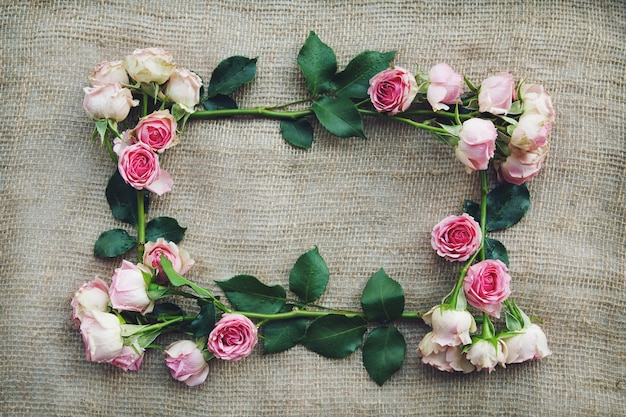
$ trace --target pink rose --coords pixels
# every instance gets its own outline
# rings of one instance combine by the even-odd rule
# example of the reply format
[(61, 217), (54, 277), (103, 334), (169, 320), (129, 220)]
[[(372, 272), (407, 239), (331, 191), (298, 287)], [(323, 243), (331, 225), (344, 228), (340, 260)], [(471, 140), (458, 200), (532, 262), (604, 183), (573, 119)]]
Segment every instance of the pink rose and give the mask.
[(475, 367), (466, 358), (463, 353), (460, 345), (454, 346), (441, 346), (432, 341), (433, 333), (429, 331), (418, 345), (417, 353), (422, 359), (422, 363), (430, 365), (442, 371), (450, 372), (459, 371), (466, 373), (472, 372)]
[(497, 115), (502, 114), (507, 114), (511, 107), (513, 99), (515, 98), (515, 89), (513, 76), (508, 73), (502, 73), (485, 79), (481, 84), (478, 96), (479, 108), (479, 112), (486, 112)]
[(130, 84), (128, 75), (121, 61), (113, 61), (115, 62), (104, 61), (97, 66), (93, 73), (88, 79), (93, 85), (99, 85), (117, 83), (124, 85)]
[(491, 121), (478, 118), (472, 118), (463, 122), (459, 135), (459, 141), (455, 150), (456, 157), (465, 165), (468, 172), (475, 170), (487, 170), (490, 159), (494, 156), (495, 150), (495, 144), (497, 137), (497, 131), (494, 125)]
[(505, 160), (497, 163), (497, 170), (500, 179), (512, 184), (520, 185), (536, 176), (540, 170), (547, 155), (548, 147), (546, 146), (530, 152), (521, 151), (514, 148), (510, 148), (512, 152)]
[(251, 320), (240, 314), (227, 313), (223, 315), (209, 335), (208, 342), (208, 350), (212, 352), (215, 356), (221, 359), (231, 361), (237, 361), (250, 355), (257, 342), (257, 328)]
[(124, 61), (124, 66), (131, 78), (138, 82), (162, 84), (166, 82), (172, 73), (175, 67), (172, 56), (166, 51), (161, 48), (147, 48), (145, 49), (137, 49), (132, 54), (127, 56)]
[(133, 135), (136, 140), (149, 146), (154, 151), (160, 153), (178, 143), (176, 133), (177, 123), (174, 117), (170, 114), (169, 110), (160, 110), (152, 113), (141, 119), (133, 131)]
[(429, 73), (429, 78), (430, 84), (427, 90), (427, 99), (434, 111), (443, 110), (447, 110), (450, 108), (445, 104), (453, 104), (458, 101), (463, 91), (463, 76), (453, 71), (451, 67), (443, 62), (432, 67)]
[(123, 341), (121, 335), (121, 326), (118, 318), (116, 315), (95, 310), (92, 310), (85, 313), (81, 322), (80, 329), (86, 349), (87, 360), (95, 362), (106, 362), (111, 360), (118, 356), (123, 348)]
[(189, 386), (195, 386), (203, 383), (208, 376), (209, 368), (203, 354), (197, 346), (191, 340), (182, 340), (171, 344), (165, 349), (164, 353), (166, 356), (165, 361), (173, 378), (184, 383)]
[(161, 284), (168, 282), (167, 276), (163, 271), (161, 267), (161, 255), (164, 255), (167, 259), (171, 261), (173, 269), (181, 275), (187, 272), (196, 263), (190, 257), (187, 251), (178, 247), (174, 242), (168, 242), (162, 238), (158, 238), (156, 242), (147, 242), (144, 249), (143, 264), (150, 266), (157, 271), (157, 282)]
[(138, 106), (139, 100), (133, 100), (130, 90), (122, 87), (119, 83), (109, 84), (97, 85), (93, 87), (84, 87), (85, 94), (83, 103), (83, 107), (86, 112), (92, 119), (97, 120), (109, 119), (121, 122), (128, 116), (131, 107)]
[(402, 67), (396, 67), (387, 69), (379, 73), (372, 78), (369, 83), (368, 93), (375, 109), (379, 112), (387, 113), (392, 116), (400, 112), (404, 112), (409, 108), (417, 93), (417, 84), (414, 76)]
[(471, 343), (471, 333), (476, 331), (476, 324), (471, 313), (465, 310), (461, 311), (442, 307), (438, 305), (432, 308), (431, 310), (424, 314), (422, 318), (424, 322), (433, 328), (432, 342), (442, 346), (455, 346), (469, 344)]
[(173, 184), (173, 180), (168, 173), (160, 168), (158, 155), (152, 151), (150, 147), (144, 143), (140, 142), (125, 146), (116, 140), (116, 148), (119, 157), (118, 164), (118, 170), (124, 181), (137, 190), (147, 189), (160, 195), (170, 191)]
[(202, 80), (198, 75), (184, 68), (176, 67), (172, 73), (163, 91), (168, 100), (179, 104), (187, 113), (194, 113), (194, 107), (200, 102), (200, 90), (202, 86)]
[(543, 116), (553, 124), (555, 120), (555, 113), (550, 95), (546, 92), (543, 86), (535, 84), (524, 84), (520, 87), (520, 94), (523, 105), (523, 114), (538, 114)]
[(466, 213), (459, 216), (448, 216), (436, 225), (433, 229), (431, 235), (431, 246), (436, 250), (438, 255), (449, 261), (457, 261), (462, 262), (466, 261), (477, 251), (481, 244), (482, 240), (482, 233), (479, 224), (470, 216)]
[(71, 300), (72, 314), (72, 320), (78, 327), (83, 316), (87, 312), (93, 310), (104, 312), (108, 311), (109, 297), (109, 286), (102, 280), (97, 278), (92, 281), (84, 284), (78, 289)]
[(546, 335), (538, 325), (534, 324), (530, 324), (530, 326), (520, 330), (520, 333), (510, 337), (504, 338), (503, 340), (507, 347), (507, 354), (505, 363), (519, 363), (530, 360), (542, 359), (552, 353), (548, 347)]
[(490, 340), (483, 339), (473, 343), (469, 350), (466, 353), (466, 358), (475, 366), (478, 372), (484, 369), (491, 373), (499, 363), (504, 368), (507, 355), (507, 347), (502, 340), (498, 339), (495, 347)]
[(472, 306), (494, 317), (499, 318), (501, 310), (502, 302), (506, 300), (511, 293), (510, 286), (511, 277), (506, 266), (502, 261), (498, 260), (487, 259), (470, 266), (463, 281), (463, 287), (467, 301)]
[(545, 116), (538, 114), (530, 114), (524, 113), (521, 117), (511, 136), (510, 146), (517, 148), (524, 151), (532, 151), (538, 148), (546, 146), (549, 141), (552, 124)]
[(144, 276), (150, 277), (151, 273), (144, 265), (140, 264), (134, 265), (124, 259), (120, 268), (115, 269), (114, 273), (109, 291), (112, 307), (120, 311), (135, 311), (144, 314), (151, 312), (154, 306), (153, 302), (148, 296), (146, 279)]
[(128, 346), (124, 346), (121, 351), (117, 356), (107, 362), (114, 366), (115, 366), (125, 371), (138, 371), (142, 362), (144, 355), (144, 349), (140, 347), (134, 346), (135, 347)]

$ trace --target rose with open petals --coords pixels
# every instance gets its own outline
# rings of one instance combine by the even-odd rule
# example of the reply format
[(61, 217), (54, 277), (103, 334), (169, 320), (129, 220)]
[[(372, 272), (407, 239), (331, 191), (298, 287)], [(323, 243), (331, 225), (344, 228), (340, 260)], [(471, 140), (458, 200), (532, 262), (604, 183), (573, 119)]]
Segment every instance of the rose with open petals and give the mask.
[(541, 169), (543, 162), (547, 158), (548, 145), (528, 152), (519, 150), (515, 148), (509, 147), (512, 153), (503, 161), (499, 161), (496, 165), (498, 174), (500, 179), (512, 184), (520, 185), (535, 177)]
[(369, 83), (368, 94), (375, 109), (379, 112), (383, 112), (392, 115), (405, 111), (409, 108), (417, 93), (417, 84), (414, 76), (409, 72), (403, 68), (397, 67), (387, 69), (379, 73), (372, 78)]
[(83, 102), (83, 107), (86, 113), (94, 120), (101, 120), (108, 119), (120, 122), (126, 119), (129, 113), (131, 108), (139, 104), (139, 100), (134, 100), (130, 91), (128, 88), (124, 88), (118, 83), (111, 83), (109, 84), (102, 84), (84, 88), (85, 95)]
[(422, 363), (430, 365), (442, 371), (450, 372), (459, 371), (466, 373), (472, 372), (475, 367), (467, 359), (462, 352), (462, 348), (460, 345), (454, 346), (442, 346), (432, 341), (433, 332), (427, 333), (419, 344), (416, 352), (422, 359)]
[(488, 259), (470, 266), (463, 281), (463, 287), (467, 301), (472, 306), (494, 317), (499, 318), (501, 310), (502, 302), (506, 300), (511, 293), (510, 286), (511, 277), (505, 264), (499, 260)]
[(448, 104), (453, 104), (458, 101), (463, 91), (463, 76), (457, 73), (446, 63), (441, 63), (432, 67), (428, 75), (430, 83), (427, 90), (427, 99), (434, 111), (443, 110), (449, 110)]
[(133, 131), (133, 137), (139, 142), (146, 144), (155, 152), (161, 153), (170, 148), (178, 143), (177, 134), (176, 136), (177, 123), (175, 119), (168, 110), (161, 110), (152, 113), (141, 119)]
[(130, 84), (128, 74), (123, 66), (122, 61), (113, 61), (115, 62), (104, 61), (97, 66), (93, 73), (88, 79), (93, 85), (99, 85), (117, 83), (124, 85)]
[(497, 130), (492, 122), (488, 120), (477, 118), (472, 118), (463, 122), (462, 127), (459, 133), (459, 141), (455, 150), (456, 157), (465, 165), (467, 172), (472, 172), (475, 170), (487, 170), (490, 159), (494, 156), (497, 136)]
[(502, 339), (507, 347), (506, 363), (519, 363), (530, 360), (535, 360), (544, 358), (552, 353), (547, 344), (547, 339), (545, 334), (539, 325), (531, 324), (527, 327), (519, 330), (519, 334)]
[(173, 242), (168, 242), (163, 238), (158, 238), (156, 242), (147, 242), (144, 249), (143, 264), (150, 266), (157, 271), (157, 278), (156, 282), (162, 284), (167, 282), (167, 276), (162, 269), (161, 264), (161, 255), (165, 256), (172, 264), (173, 269), (181, 275), (185, 273), (195, 264), (194, 260), (190, 258), (189, 253), (185, 250), (180, 248)]
[(140, 264), (135, 265), (124, 259), (120, 268), (115, 269), (109, 292), (112, 308), (122, 311), (135, 311), (144, 314), (151, 312), (154, 307), (154, 302), (148, 297), (147, 290), (147, 285), (143, 274), (151, 275), (151, 273), (144, 265)]
[(502, 340), (498, 339), (495, 345), (489, 340), (482, 339), (474, 342), (470, 348), (466, 353), (466, 358), (475, 366), (477, 371), (486, 370), (491, 373), (499, 363), (504, 368), (507, 355), (507, 347)]
[(160, 168), (158, 156), (149, 146), (141, 142), (136, 143), (126, 146), (122, 146), (117, 142), (118, 147), (115, 148), (119, 151), (118, 170), (121, 176), (129, 185), (138, 190), (147, 189), (160, 195), (170, 191), (173, 184), (171, 176), (164, 170)]
[(92, 310), (106, 312), (108, 308), (109, 298), (109, 288), (106, 282), (101, 279), (97, 278), (92, 281), (84, 284), (78, 289), (71, 300), (72, 314), (72, 320), (78, 327), (85, 313)]
[(132, 54), (127, 56), (124, 61), (124, 67), (132, 79), (139, 82), (146, 83), (151, 83), (162, 84), (166, 82), (175, 68), (172, 57), (168, 52), (161, 48), (153, 47), (154, 48), (139, 49), (135, 50)]
[(547, 92), (542, 85), (534, 84), (528, 84), (524, 83), (520, 89), (520, 94), (523, 105), (523, 114), (538, 114), (543, 116), (548, 119), (551, 123), (555, 123), (555, 113), (550, 95)]
[(257, 342), (257, 328), (251, 320), (241, 314), (231, 313), (225, 313), (216, 324), (214, 328), (209, 335), (208, 342), (208, 350), (212, 352), (215, 356), (221, 359), (231, 361), (237, 361), (250, 355)]
[(182, 340), (173, 343), (166, 348), (164, 352), (166, 356), (165, 361), (167, 366), (170, 370), (171, 376), (175, 379), (184, 383), (189, 386), (195, 386), (204, 382), (208, 376), (209, 368), (203, 354), (194, 342), (188, 340)]
[(119, 355), (123, 348), (123, 341), (121, 335), (121, 325), (117, 316), (113, 314), (94, 310), (85, 313), (81, 322), (80, 329), (86, 351), (87, 360), (95, 362), (106, 362), (112, 360)]
[(507, 114), (511, 107), (513, 99), (515, 98), (515, 89), (513, 76), (508, 73), (502, 73), (486, 79), (482, 82), (478, 96), (479, 112), (488, 112), (496, 115), (503, 114)]
[(471, 333), (476, 331), (476, 323), (471, 313), (466, 310), (455, 310), (437, 305), (423, 315), (422, 320), (433, 328), (432, 342), (442, 346), (452, 346), (465, 345), (471, 343)]
[(479, 223), (466, 213), (459, 216), (448, 216), (436, 225), (433, 229), (431, 235), (431, 246), (436, 250), (438, 255), (449, 261), (456, 261), (463, 262), (469, 259), (479, 248), (482, 240), (482, 234)]
[(163, 92), (167, 98), (167, 99), (180, 105), (187, 113), (194, 113), (194, 107), (200, 102), (200, 90), (202, 86), (202, 80), (198, 75), (184, 68), (176, 67), (170, 76), (167, 83), (164, 88)]

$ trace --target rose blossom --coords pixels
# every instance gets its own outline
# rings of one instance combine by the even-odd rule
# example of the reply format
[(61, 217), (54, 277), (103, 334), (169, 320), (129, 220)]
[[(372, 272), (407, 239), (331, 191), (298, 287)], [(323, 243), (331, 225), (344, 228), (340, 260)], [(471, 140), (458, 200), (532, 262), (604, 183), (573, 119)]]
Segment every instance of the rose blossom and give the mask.
[(422, 318), (424, 322), (433, 328), (432, 342), (442, 346), (454, 346), (463, 345), (471, 343), (470, 333), (476, 331), (476, 324), (471, 313), (465, 310), (461, 311), (447, 308), (443, 308), (439, 305), (432, 307), (432, 309), (424, 314)]
[(504, 338), (503, 340), (507, 347), (506, 363), (519, 363), (530, 360), (542, 359), (552, 353), (548, 347), (546, 335), (538, 325), (531, 323), (529, 327), (519, 330), (520, 333), (510, 337)]
[(160, 110), (152, 113), (140, 119), (137, 125), (133, 131), (133, 136), (139, 142), (145, 143), (154, 151), (160, 153), (178, 143), (176, 133), (177, 123), (174, 117), (170, 114), (169, 110)]
[(368, 94), (375, 109), (379, 112), (384, 112), (393, 115), (407, 110), (410, 106), (418, 91), (415, 77), (409, 72), (403, 68), (396, 66), (396, 67), (387, 69), (374, 76), (369, 82)]
[(212, 352), (215, 356), (221, 359), (231, 361), (237, 361), (250, 355), (257, 342), (257, 328), (251, 320), (241, 314), (227, 313), (223, 315), (209, 335), (208, 342), (208, 350)]
[(494, 317), (499, 318), (502, 304), (508, 297), (511, 293), (510, 284), (511, 279), (506, 266), (502, 261), (498, 260), (487, 259), (470, 266), (463, 281), (463, 287), (466, 297), (468, 303), (474, 307)]
[(130, 108), (139, 105), (139, 100), (133, 100), (130, 90), (122, 87), (119, 83), (111, 83), (84, 88), (85, 95), (83, 102), (83, 108), (90, 117), (95, 120), (111, 119), (119, 122), (124, 120), (128, 115)]
[(458, 261), (463, 262), (469, 259), (479, 248), (482, 240), (482, 233), (479, 224), (470, 216), (466, 213), (459, 216), (448, 216), (436, 225), (434, 227), (431, 234), (431, 246), (436, 250), (438, 255), (449, 261)]
[(515, 98), (515, 89), (513, 76), (508, 73), (502, 73), (486, 79), (482, 82), (478, 96), (479, 108), (479, 112), (488, 112), (496, 115), (503, 114), (507, 114), (511, 107), (513, 99)]
[(135, 50), (132, 54), (127, 56), (124, 61), (124, 66), (131, 78), (138, 82), (162, 84), (166, 82), (175, 68), (172, 57), (168, 52), (161, 48), (152, 47), (154, 48), (139, 49)]
[(125, 371), (138, 371), (142, 362), (144, 355), (144, 349), (140, 347), (136, 346), (133, 347), (129, 346), (124, 346), (121, 351), (117, 356), (107, 362), (114, 366), (115, 366)]
[(457, 102), (463, 91), (463, 76), (453, 71), (451, 67), (443, 62), (432, 67), (429, 72), (429, 78), (430, 84), (427, 90), (427, 99), (434, 111), (443, 110), (447, 110), (450, 108), (445, 104), (453, 104)]
[(116, 315), (95, 310), (91, 310), (84, 314), (80, 327), (81, 332), (86, 351), (87, 360), (95, 362), (105, 362), (113, 359), (119, 355), (123, 348), (123, 341), (121, 335), (121, 326), (118, 318)]
[(168, 242), (162, 238), (158, 238), (156, 242), (147, 242), (144, 249), (143, 264), (150, 266), (157, 271), (158, 283), (162, 284), (167, 282), (167, 276), (161, 268), (161, 255), (164, 255), (172, 264), (173, 269), (181, 275), (185, 273), (195, 264), (194, 260), (190, 258), (189, 253), (185, 250), (180, 248), (173, 242)]
[(142, 264), (134, 265), (126, 260), (123, 260), (120, 268), (115, 269), (109, 292), (112, 306), (115, 309), (122, 311), (135, 311), (144, 314), (151, 312), (154, 306), (153, 301), (148, 297), (147, 290), (147, 285), (144, 277), (144, 273), (150, 275), (150, 271)]
[(552, 123), (555, 121), (555, 113), (550, 95), (546, 92), (543, 86), (536, 84), (524, 84), (520, 87), (520, 94), (522, 101), (524, 114), (537, 114), (542, 115)]
[(487, 170), (490, 159), (494, 156), (495, 150), (495, 144), (497, 137), (497, 131), (494, 125), (491, 121), (478, 118), (472, 118), (463, 122), (462, 127), (459, 133), (459, 141), (455, 151), (457, 158), (465, 165), (468, 172), (475, 170)]
[(474, 343), (466, 353), (466, 358), (474, 365), (478, 371), (485, 369), (490, 373), (493, 371), (498, 364), (505, 368), (505, 359), (507, 356), (507, 347), (502, 340), (498, 339), (496, 346), (489, 340), (482, 339)]
[(96, 277), (93, 281), (83, 284), (76, 292), (71, 300), (72, 314), (72, 321), (79, 326), (83, 316), (87, 312), (93, 310), (104, 312), (106, 312), (108, 308), (109, 298), (109, 288), (106, 282)]
[(195, 343), (189, 340), (182, 340), (173, 343), (166, 348), (164, 352), (166, 356), (165, 361), (173, 378), (184, 383), (189, 386), (195, 386), (204, 382), (208, 376), (209, 368), (207, 363), (202, 353)]
[(452, 372), (457, 371), (468, 373), (474, 371), (474, 365), (467, 360), (462, 352), (461, 345), (453, 346), (442, 346), (432, 341), (433, 332), (427, 333), (419, 344), (416, 352), (422, 359), (422, 363), (430, 365), (442, 371)]
[(115, 62), (104, 61), (97, 66), (93, 73), (88, 79), (93, 85), (99, 85), (117, 83), (124, 85), (130, 84), (129, 78), (127, 73), (123, 66), (122, 61), (113, 61)]
[(184, 68), (176, 67), (170, 76), (168, 81), (164, 88), (163, 92), (167, 98), (169, 100), (179, 104), (183, 109), (189, 113), (193, 113), (195, 105), (199, 103), (200, 99), (200, 90), (202, 86), (202, 80), (198, 75)]
[(546, 146), (530, 152), (526, 152), (511, 148), (511, 154), (503, 161), (497, 163), (497, 168), (499, 176), (502, 180), (512, 184), (520, 185), (536, 176), (540, 169), (547, 155), (548, 147)]
[(140, 190), (145, 188), (160, 195), (170, 191), (173, 184), (173, 180), (168, 173), (160, 168), (158, 155), (153, 152), (149, 146), (141, 142), (136, 143), (126, 146), (117, 140), (115, 149), (118, 153), (119, 158), (118, 163), (118, 170), (123, 179), (135, 189)]
[(524, 113), (521, 117), (511, 136), (510, 146), (526, 151), (532, 151), (536, 149), (547, 145), (550, 137), (552, 123), (544, 116), (539, 114), (528, 114)]

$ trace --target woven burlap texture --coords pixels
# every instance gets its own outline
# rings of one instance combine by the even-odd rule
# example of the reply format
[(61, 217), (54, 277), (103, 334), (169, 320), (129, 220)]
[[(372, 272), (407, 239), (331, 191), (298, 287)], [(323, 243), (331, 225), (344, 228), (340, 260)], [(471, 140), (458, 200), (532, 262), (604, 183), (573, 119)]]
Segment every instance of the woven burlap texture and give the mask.
[[(347, 1), (88, 1), (2, 1), (0, 17), (1, 81), (0, 176), (0, 415), (57, 416), (154, 416), (158, 415), (307, 416), (621, 415), (626, 407), (625, 151), (625, 75), (626, 9), (624, 1)], [(423, 70), (444, 61), (476, 83), (503, 70), (547, 87), (558, 113), (550, 155), (540, 175), (529, 183), (532, 206), (527, 216), (511, 230), (492, 234), (509, 248), (513, 295), (520, 306), (543, 321), (553, 355), (541, 361), (465, 375), (443, 373), (420, 364), (414, 350), (428, 328), (417, 322), (400, 323), (408, 346), (404, 367), (382, 387), (375, 385), (361, 365), (360, 351), (343, 360), (327, 360), (299, 346), (285, 353), (264, 356), (258, 347), (251, 357), (236, 363), (211, 361), (208, 382), (192, 389), (172, 379), (158, 351), (149, 351), (139, 373), (125, 373), (111, 366), (86, 362), (81, 336), (70, 322), (69, 300), (79, 285), (98, 276), (108, 281), (121, 259), (105, 261), (93, 257), (93, 242), (103, 230), (125, 226), (111, 217), (103, 190), (114, 169), (104, 149), (89, 142), (93, 125), (82, 109), (83, 86), (99, 61), (120, 59), (137, 48), (160, 46), (171, 52), (177, 63), (208, 78), (219, 61), (233, 54), (259, 58), (257, 78), (235, 95), (240, 106), (274, 105), (303, 98), (306, 90), (295, 60), (299, 49), (312, 29), (336, 51), (340, 67), (361, 50), (397, 51), (396, 65)], [(459, 268), (438, 258), (430, 247), (430, 230), (442, 217), (460, 213), (462, 200), (479, 196), (478, 176), (466, 174), (451, 149), (413, 128), (371, 118), (364, 120), (367, 140), (334, 138), (315, 125), (316, 140), (311, 151), (296, 150), (282, 141), (277, 121), (243, 118), (189, 123), (179, 146), (168, 151), (162, 163), (175, 180), (173, 192), (153, 199), (149, 217), (172, 216), (188, 229), (182, 245), (197, 261), (188, 278), (219, 292), (213, 281), (251, 273), (266, 283), (287, 285), (289, 270), (299, 255), (317, 244), (332, 277), (321, 304), (358, 309), (360, 292), (368, 278), (381, 267), (405, 288), (408, 310), (425, 311), (438, 302), (452, 286)]]

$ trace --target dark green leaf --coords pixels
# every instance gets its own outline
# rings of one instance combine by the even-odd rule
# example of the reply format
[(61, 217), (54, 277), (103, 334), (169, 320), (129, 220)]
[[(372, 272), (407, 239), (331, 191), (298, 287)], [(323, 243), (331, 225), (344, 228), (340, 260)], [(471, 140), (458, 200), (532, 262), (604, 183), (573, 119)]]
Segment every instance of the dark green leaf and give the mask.
[(329, 89), (331, 85), (331, 78), (335, 75), (337, 68), (337, 63), (335, 54), (329, 46), (323, 43), (315, 33), (311, 31), (300, 51), (297, 58), (297, 62), (305, 78), (307, 90), (313, 95), (317, 95)]
[(222, 289), (233, 306), (238, 310), (268, 314), (278, 313), (285, 303), (286, 293), (283, 287), (279, 285), (271, 287), (264, 284), (253, 276), (247, 275), (239, 275), (225, 281), (216, 281), (217, 285)]
[(269, 322), (263, 326), (263, 332), (264, 354), (277, 353), (287, 350), (295, 346), (305, 333), (308, 324), (308, 320), (303, 318), (297, 318), (295, 319), (273, 321)]
[(204, 101), (202, 104), (206, 110), (215, 110), (234, 109), (238, 108), (236, 101), (229, 96), (219, 94), (215, 96)]
[(133, 248), (137, 243), (136, 238), (129, 235), (127, 231), (123, 229), (112, 229), (102, 233), (97, 240), (94, 246), (94, 256), (110, 258), (119, 256), (124, 254)]
[(325, 262), (319, 253), (318, 248), (314, 248), (300, 256), (294, 265), (290, 272), (289, 281), (290, 290), (296, 294), (302, 302), (307, 303), (313, 302), (319, 298), (325, 290), (329, 279), (329, 271)]
[(475, 202), (470, 200), (466, 200), (463, 205), (462, 211), (470, 215), (476, 222), (480, 222), (480, 206), (479, 204)]
[(227, 95), (237, 90), (240, 86), (253, 80), (256, 72), (256, 66), (257, 58), (251, 59), (241, 56), (233, 56), (224, 60), (217, 66), (212, 75), (207, 91), (208, 98), (212, 98), (220, 94)]
[(334, 99), (327, 97), (324, 97), (314, 102), (311, 107), (317, 118), (323, 127), (332, 134), (339, 137), (359, 137), (365, 139), (365, 135), (363, 132), (363, 120), (354, 103), (349, 98), (338, 98)]
[(362, 349), (363, 359), (363, 363), (367, 371), (371, 377), (378, 385), (382, 385), (392, 375), (401, 368), (405, 357), (406, 347), (406, 343), (402, 334), (394, 327), (382, 327), (374, 330), (367, 336)]
[(207, 336), (212, 331), (215, 326), (216, 320), (216, 311), (215, 307), (213, 303), (207, 303), (202, 306), (199, 313), (193, 321), (192, 320), (191, 327), (193, 334), (194, 338), (198, 338)]
[(311, 147), (313, 140), (313, 129), (310, 123), (305, 118), (301, 118), (294, 121), (290, 120), (282, 120), (280, 123), (280, 129), (283, 137), (287, 142), (296, 147), (307, 149)]
[(336, 95), (340, 97), (357, 98), (357, 99), (366, 98), (370, 79), (378, 73), (390, 67), (390, 63), (395, 55), (395, 51), (383, 53), (372, 51), (364, 51), (352, 59), (343, 71), (337, 74), (333, 79), (335, 87)]
[(167, 241), (171, 241), (175, 243), (179, 243), (183, 239), (186, 229), (180, 226), (176, 220), (172, 218), (163, 216), (152, 219), (146, 226), (146, 241), (154, 242), (161, 237)]
[[(117, 169), (109, 180), (105, 191), (106, 197), (112, 213), (115, 218), (135, 226), (137, 225), (138, 218), (137, 199), (138, 191), (125, 182)], [(143, 190), (144, 200), (144, 210), (147, 214), (149, 203), (149, 193)]]
[(389, 321), (401, 317), (404, 310), (405, 298), (403, 290), (400, 284), (388, 276), (382, 268), (370, 278), (363, 291), (361, 303), (364, 312), (367, 318), (371, 320), (380, 320)]
[(327, 315), (319, 318), (313, 321), (308, 327), (304, 336), (299, 342), (308, 349), (326, 357), (333, 358), (342, 358), (351, 354), (361, 345), (363, 336), (366, 330), (366, 321), (361, 317), (355, 317), (349, 318), (345, 316), (337, 315)]
[(184, 310), (176, 304), (169, 302), (159, 303), (155, 304), (153, 310), (150, 314), (155, 317), (156, 317), (158, 321), (163, 321), (171, 318), (175, 316), (184, 316), (185, 314)]
[(530, 207), (530, 201), (528, 189), (525, 184), (518, 185), (503, 183), (491, 191), (487, 196), (487, 216), (486, 229), (489, 231), (503, 230), (512, 226), (522, 219)]
[(487, 237), (485, 237), (484, 244), (485, 257), (488, 259), (500, 260), (508, 266), (509, 264), (508, 253), (505, 246), (498, 240)]

